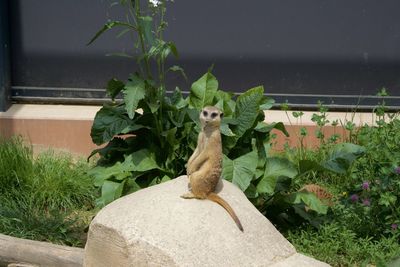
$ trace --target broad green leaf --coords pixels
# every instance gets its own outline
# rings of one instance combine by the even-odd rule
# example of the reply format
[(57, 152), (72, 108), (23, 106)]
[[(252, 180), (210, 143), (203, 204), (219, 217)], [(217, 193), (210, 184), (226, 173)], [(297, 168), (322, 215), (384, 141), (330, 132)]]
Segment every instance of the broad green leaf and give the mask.
[(189, 103), (190, 107), (200, 110), (205, 106), (212, 105), (214, 97), (217, 91), (218, 87), (218, 82), (216, 78), (209, 72), (205, 73), (200, 79), (193, 83), (190, 92), (189, 99)]
[(171, 104), (177, 109), (181, 109), (186, 106), (187, 106), (187, 101), (183, 98), (182, 93), (180, 89), (176, 87), (170, 99), (171, 100)]
[(100, 145), (105, 143), (109, 141), (116, 135), (121, 133), (125, 129), (133, 123), (125, 114), (125, 110), (124, 106), (103, 106), (96, 114), (91, 130), (91, 134), (92, 140), (95, 144)]
[(272, 194), (274, 193), (278, 178), (282, 176), (290, 178), (294, 178), (297, 174), (297, 171), (295, 165), (287, 159), (283, 158), (271, 157), (273, 158), (267, 158), (266, 161), (264, 176), (263, 177), (257, 186), (257, 192), (262, 193)]
[(229, 124), (230, 125), (238, 125), (239, 123), (239, 121), (235, 118), (228, 118), (224, 117), (222, 121), (225, 123)]
[[(172, 42), (166, 42), (162, 40), (158, 39), (157, 39), (155, 43), (156, 44), (153, 44), (149, 50), (148, 55), (150, 57), (155, 58), (159, 55), (164, 61), (172, 51), (175, 57), (178, 57), (178, 52), (175, 46)], [(173, 66), (169, 70), (179, 71), (183, 72), (183, 69), (177, 66)]]
[(112, 178), (119, 180), (124, 180), (124, 179), (132, 176), (132, 173), (135, 169), (135, 167), (130, 156), (127, 156), (123, 162), (117, 162), (113, 165), (109, 167), (97, 166), (88, 171), (89, 175), (94, 177), (94, 185), (96, 186), (100, 186), (103, 184), (105, 180)]
[(238, 97), (236, 104), (235, 113), (235, 117), (239, 122), (233, 131), (236, 135), (236, 136), (240, 137), (248, 130), (252, 127), (257, 117), (260, 110), (259, 107), (260, 102), (263, 96), (263, 92), (264, 90), (262, 86), (261, 86), (250, 89)]
[(125, 181), (119, 182), (121, 183), (110, 181), (105, 181), (102, 187), (101, 198), (101, 203), (102, 205), (106, 205), (114, 200), (118, 198), (122, 195), (123, 188), (125, 183)]
[(110, 21), (112, 22), (107, 22), (103, 27), (103, 28), (98, 31), (93, 38), (89, 41), (87, 45), (89, 45), (95, 41), (98, 37), (106, 31), (113, 28), (117, 26), (121, 26), (129, 28), (135, 31), (137, 31), (136, 27), (133, 25), (129, 23), (117, 21)]
[(227, 92), (220, 90), (218, 90), (215, 95), (215, 97), (218, 101), (221, 100), (226, 101), (224, 102), (229, 102), (231, 99), (232, 101), (233, 93)]
[(151, 186), (163, 183), (171, 180), (171, 178), (166, 175), (164, 175), (160, 180), (160, 177), (157, 177), (153, 179), (149, 185), (150, 186)]
[(177, 131), (177, 127), (175, 127), (163, 132), (162, 135), (163, 136), (165, 137), (169, 145), (174, 148), (174, 150), (180, 146), (179, 141), (177, 141), (176, 136)]
[(181, 73), (181, 74), (186, 81), (188, 81), (188, 79), (184, 70), (182, 67), (175, 65), (171, 67), (167, 70), (170, 71), (177, 72)]
[(232, 148), (233, 149), (235, 147), (238, 140), (239, 139), (235, 136), (223, 136), (222, 140), (223, 144), (223, 153), (225, 154), (229, 154)]
[(168, 112), (168, 116), (171, 121), (175, 126), (179, 128), (182, 127), (185, 122), (186, 117), (186, 113), (187, 114), (185, 109), (181, 109), (174, 112), (172, 111)]
[(354, 160), (363, 155), (365, 151), (364, 147), (349, 143), (340, 143), (335, 146), (329, 155), (328, 159), (320, 165), (326, 169), (334, 172), (343, 174), (347, 172)]
[(114, 152), (123, 152), (127, 151), (127, 144), (124, 139), (118, 138), (113, 138), (106, 146), (98, 149), (93, 150), (89, 156), (87, 160), (89, 161), (89, 159), (93, 156), (98, 153), (101, 157), (105, 157), (108, 155), (109, 155)]
[[(169, 52), (169, 49), (165, 42), (162, 40), (157, 39), (155, 44), (151, 47), (148, 53), (148, 56), (156, 59), (157, 57), (158, 56), (163, 54), (163, 50), (168, 50)], [(165, 55), (165, 52), (164, 53)]]
[(289, 137), (289, 134), (286, 129), (283, 123), (281, 122), (277, 122), (279, 123), (275, 123), (274, 128), (281, 131), (281, 132), (285, 134), (286, 137)]
[(117, 162), (117, 163), (110, 167), (107, 167), (97, 166), (92, 169), (88, 172), (89, 175), (94, 177), (94, 185), (96, 186), (100, 186), (108, 179), (112, 177), (113, 177), (118, 180), (123, 180), (128, 177), (132, 176), (132, 174), (130, 170), (123, 170), (124, 167), (122, 166), (121, 162)]
[(255, 174), (256, 169), (257, 165), (257, 155), (256, 151), (252, 151), (234, 160), (229, 159), (228, 157), (224, 155), (223, 162), (223, 169), (222, 174), (223, 178), (235, 184), (244, 192), (249, 186)]
[(171, 180), (171, 178), (169, 176), (165, 175), (164, 175), (161, 180), (160, 183), (163, 183)]
[(293, 179), (285, 176), (281, 176), (279, 177), (278, 177), (275, 188), (275, 192), (277, 192), (281, 191), (286, 192), (290, 190), (291, 188), (292, 180)]
[(177, 58), (179, 57), (179, 54), (177, 49), (174, 43), (170, 42), (167, 43), (173, 55)]
[(136, 179), (127, 179), (125, 183), (125, 185), (128, 191), (127, 190), (126, 194), (129, 194), (137, 191), (141, 189), (142, 189), (138, 183), (136, 183)]
[(163, 42), (163, 45), (161, 47), (160, 54), (162, 59), (165, 60), (166, 60), (166, 59), (172, 51), (171, 48), (170, 43)]
[(226, 123), (221, 123), (220, 130), (222, 135), (229, 136), (235, 136), (235, 135), (229, 127), (230, 126)]
[(274, 124), (268, 124), (263, 121), (262, 121), (257, 124), (257, 126), (253, 129), (258, 132), (267, 133), (271, 131), (274, 127)]
[(114, 100), (116, 96), (117, 96), (120, 91), (124, 89), (125, 84), (121, 81), (114, 78), (110, 80), (109, 80), (107, 84), (106, 90), (108, 95)]
[(300, 160), (299, 162), (299, 166), (300, 174), (303, 174), (310, 171), (320, 171), (325, 169), (317, 162), (312, 160)]
[(144, 129), (142, 128), (150, 129), (150, 127), (139, 124), (133, 123), (129, 125), (121, 131), (121, 134), (127, 134), (135, 131), (139, 129)]
[(275, 100), (271, 98), (267, 97), (265, 97), (261, 102), (260, 109), (263, 110), (267, 110), (271, 109), (273, 105), (275, 102)]
[(154, 153), (151, 152), (147, 149), (142, 149), (140, 150), (135, 152), (129, 155), (126, 159), (126, 161), (130, 160), (133, 162), (134, 168), (133, 170), (139, 172), (143, 172), (148, 171), (154, 169), (160, 169), (156, 161)]
[(250, 184), (248, 188), (244, 192), (247, 198), (257, 198), (259, 195), (257, 191), (256, 192), (256, 187), (252, 184)]
[(286, 129), (283, 123), (281, 122), (268, 124), (263, 121), (260, 121), (254, 129), (255, 131), (265, 133), (269, 133), (272, 129), (276, 129), (281, 131), (282, 132), (287, 136), (289, 136), (289, 134)]
[(196, 125), (200, 125), (199, 112), (198, 110), (194, 109), (187, 109), (187, 114), (192, 121), (196, 123)]
[(153, 18), (150, 16), (145, 16), (143, 17), (139, 17), (138, 20), (139, 26), (141, 27), (142, 31), (144, 34), (145, 43), (149, 44), (151, 46), (155, 44), (155, 42), (154, 35), (152, 30), (153, 22)]
[(139, 77), (139, 76), (135, 74), (136, 75), (132, 75), (126, 84), (123, 91), (124, 95), (124, 99), (126, 107), (126, 110), (130, 119), (133, 119), (136, 110), (139, 102), (140, 100), (144, 99), (145, 95), (145, 85), (144, 80)]
[(328, 206), (323, 204), (316, 196), (315, 194), (308, 192), (297, 192), (293, 194), (293, 204), (299, 204), (302, 202), (308, 207), (312, 210), (313, 210), (320, 214), (326, 214), (328, 209)]
[(233, 94), (219, 90), (218, 90), (215, 95), (215, 99), (217, 103), (214, 105), (217, 107), (224, 113), (224, 117), (229, 117), (233, 114), (235, 107), (236, 104), (232, 99)]
[(147, 106), (150, 110), (150, 112), (154, 114), (160, 107), (160, 106), (159, 102), (155, 99), (146, 98), (148, 99), (146, 99), (147, 101), (145, 102)]
[(225, 116), (224, 109), (224, 101), (222, 99), (218, 101), (214, 106), (216, 107), (224, 113)]

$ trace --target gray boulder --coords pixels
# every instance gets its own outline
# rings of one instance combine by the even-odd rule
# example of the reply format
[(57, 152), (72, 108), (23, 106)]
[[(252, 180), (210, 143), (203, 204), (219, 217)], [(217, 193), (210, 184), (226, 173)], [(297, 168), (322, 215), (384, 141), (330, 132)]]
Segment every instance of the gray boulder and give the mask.
[(329, 265), (297, 253), (295, 249), (256, 208), (252, 205), (241, 191), (234, 185), (226, 181), (220, 182), (218, 194), (222, 197), (233, 207), (243, 226), (244, 232), (240, 231), (228, 213), (219, 205), (208, 200), (183, 199), (179, 196), (187, 191), (187, 176), (181, 176), (171, 181), (144, 189), (119, 199), (102, 209), (91, 223), (87, 243), (85, 249), (84, 266), (106, 267), (115, 266), (277, 266), (294, 266), (298, 267), (325, 266)]

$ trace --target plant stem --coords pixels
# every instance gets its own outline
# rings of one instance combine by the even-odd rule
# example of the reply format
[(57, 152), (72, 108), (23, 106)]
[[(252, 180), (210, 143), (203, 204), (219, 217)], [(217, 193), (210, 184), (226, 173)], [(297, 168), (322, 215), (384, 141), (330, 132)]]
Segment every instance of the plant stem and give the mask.
[(143, 28), (140, 22), (141, 15), (140, 6), (140, 0), (135, 0), (135, 4), (134, 9), (135, 7), (135, 13), (137, 20), (138, 34), (141, 48), (144, 59), (145, 65), (146, 75), (146, 79), (152, 79), (152, 78), (148, 56), (146, 49), (145, 42), (143, 36)]
[[(159, 63), (158, 61), (159, 69), (159, 77), (160, 83), (159, 92), (159, 101), (160, 105), (159, 110), (159, 122), (161, 122), (162, 122), (163, 110), (163, 105), (165, 94), (165, 77), (164, 66), (165, 64), (162, 53), (159, 58)], [(159, 32), (159, 39), (163, 41), (163, 28), (165, 9), (166, 11), (165, 5), (165, 1), (162, 1), (160, 9), (161, 11), (160, 24), (161, 28)], [(162, 123), (161, 123), (161, 127), (162, 127)]]

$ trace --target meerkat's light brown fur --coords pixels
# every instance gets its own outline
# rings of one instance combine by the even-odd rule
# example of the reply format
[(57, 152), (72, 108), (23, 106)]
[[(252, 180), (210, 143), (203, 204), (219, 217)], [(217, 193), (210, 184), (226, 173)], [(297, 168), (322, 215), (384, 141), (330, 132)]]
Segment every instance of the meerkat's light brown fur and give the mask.
[(198, 137), (197, 147), (189, 159), (187, 166), (187, 173), (190, 182), (191, 192), (185, 194), (180, 197), (185, 198), (208, 199), (217, 203), (226, 209), (237, 225), (242, 232), (243, 228), (237, 216), (229, 204), (214, 192), (220, 178), (222, 170), (222, 150), (220, 128), (221, 121), (223, 114), (217, 107), (207, 106), (200, 112), (200, 120), (202, 129)]

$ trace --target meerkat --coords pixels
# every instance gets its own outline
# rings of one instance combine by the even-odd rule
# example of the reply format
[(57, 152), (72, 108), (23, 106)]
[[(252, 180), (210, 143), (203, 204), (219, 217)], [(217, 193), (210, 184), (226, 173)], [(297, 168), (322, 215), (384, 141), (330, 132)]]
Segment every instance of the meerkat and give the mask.
[(207, 106), (200, 112), (201, 131), (198, 137), (197, 147), (189, 159), (187, 166), (187, 174), (189, 178), (189, 192), (181, 196), (182, 198), (189, 199), (195, 198), (198, 199), (208, 199), (219, 204), (228, 212), (235, 222), (240, 230), (243, 232), (243, 228), (240, 221), (229, 204), (214, 192), (220, 178), (222, 170), (222, 149), (220, 127), (221, 121), (223, 114), (218, 108), (211, 106)]

